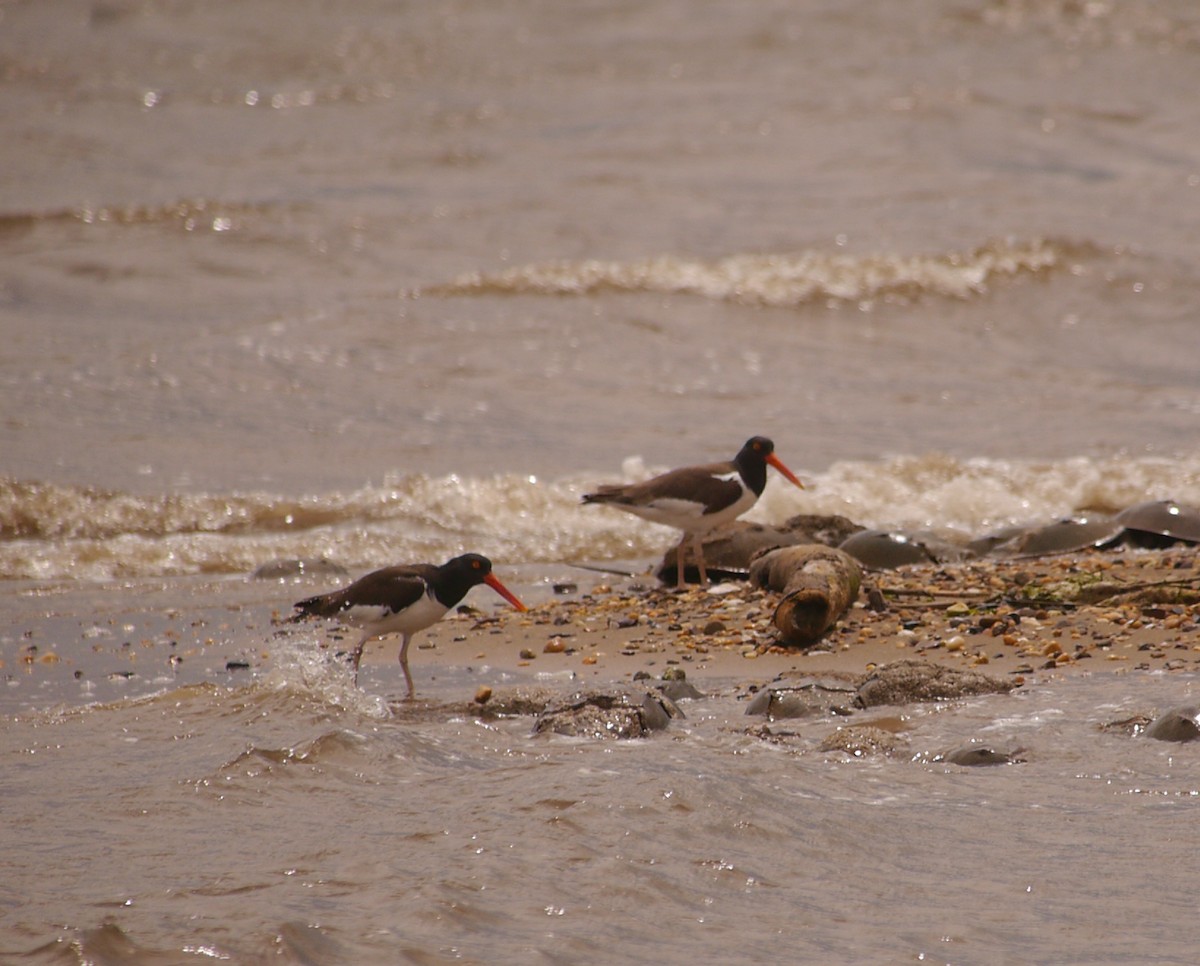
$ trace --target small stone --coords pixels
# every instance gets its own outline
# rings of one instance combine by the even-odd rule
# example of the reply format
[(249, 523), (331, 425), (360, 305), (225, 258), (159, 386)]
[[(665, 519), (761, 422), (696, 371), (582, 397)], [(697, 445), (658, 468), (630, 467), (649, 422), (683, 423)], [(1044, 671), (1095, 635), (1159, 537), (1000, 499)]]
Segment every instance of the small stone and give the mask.
[(519, 657), (523, 660), (532, 660), (536, 658), (535, 652), (529, 648), (522, 648), (519, 653)]
[(487, 703), (491, 698), (493, 694), (493, 690), (490, 686), (482, 685), (476, 690), (474, 697), (474, 702), (481, 706)]

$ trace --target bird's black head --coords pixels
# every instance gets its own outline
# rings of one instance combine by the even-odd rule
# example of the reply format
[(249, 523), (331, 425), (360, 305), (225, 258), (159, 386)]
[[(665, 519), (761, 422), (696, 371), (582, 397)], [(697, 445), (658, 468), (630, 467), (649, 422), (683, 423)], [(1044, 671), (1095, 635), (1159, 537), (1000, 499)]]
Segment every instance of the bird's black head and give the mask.
[(775, 449), (772, 439), (761, 436), (755, 436), (746, 441), (738, 455), (739, 460), (743, 459), (761, 462), (765, 462)]
[(492, 562), (486, 557), (471, 552), (452, 559), (439, 568), (441, 579), (437, 582), (441, 585), (436, 591), (437, 597), (449, 607), (461, 600), (472, 587), (485, 583), (507, 600), (520, 612), (528, 609), (492, 572)]
[(466, 584), (473, 586), (484, 582), (492, 570), (492, 563), (487, 557), (474, 553), (468, 553), (451, 559), (441, 569), (452, 573)]

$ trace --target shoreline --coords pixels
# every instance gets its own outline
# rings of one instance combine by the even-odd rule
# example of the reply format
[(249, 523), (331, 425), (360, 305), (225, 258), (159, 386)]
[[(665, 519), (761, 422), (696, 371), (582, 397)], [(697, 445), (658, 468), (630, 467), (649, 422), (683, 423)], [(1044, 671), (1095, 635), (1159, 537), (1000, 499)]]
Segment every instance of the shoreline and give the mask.
[[(866, 574), (863, 593), (828, 635), (812, 648), (801, 650), (776, 645), (769, 620), (780, 595), (741, 583), (718, 585), (713, 591), (652, 589), (630, 592), (601, 580), (571, 596), (535, 606), (527, 614), (499, 611), (478, 621), (467, 615), (448, 617), (414, 644), (414, 660), (486, 661), (505, 670), (576, 671), (581, 682), (628, 682), (640, 670), (657, 677), (668, 667), (681, 666), (691, 678), (772, 678), (787, 674), (862, 673), (895, 660), (912, 657), (1019, 678), (1045, 671), (1200, 671), (1200, 573), (1196, 548), (1184, 547), (1160, 551), (1086, 552), (1047, 558), (922, 565)], [(1068, 598), (1067, 593), (1111, 587), (1126, 595), (1143, 594), (1142, 600), (1107, 596), (1094, 603)], [(871, 611), (866, 592), (876, 587), (888, 602), (885, 610)], [(371, 654), (363, 662), (387, 660), (387, 645)], [(495, 647), (481, 631), (502, 634), (503, 647)]]
[[(1200, 554), (1194, 545), (1160, 550), (1099, 550), (1033, 559), (982, 559), (868, 572), (858, 599), (820, 644), (803, 652), (775, 645), (770, 618), (779, 595), (738, 582), (680, 592), (661, 588), (651, 576), (608, 576), (567, 566), (507, 568), (504, 575), (531, 610), (520, 614), (486, 591), (476, 591), (459, 610), (413, 638), (410, 656), (417, 701), (471, 701), (478, 686), (509, 687), (515, 681), (563, 691), (633, 685), (636, 675), (658, 680), (668, 668), (682, 668), (690, 681), (766, 683), (781, 677), (814, 674), (860, 675), (901, 658), (919, 658), (1025, 683), (1046, 674), (1200, 671)], [(27, 582), (7, 590), (10, 629), (0, 644), (0, 671), (8, 685), (0, 698), (0, 714), (140, 697), (195, 683), (242, 687), (298, 662), (326, 663), (353, 635), (332, 622), (290, 623), (291, 601), (337, 583), (329, 578), (274, 580), (227, 577), (142, 579), (94, 585)], [(404, 689), (397, 660), (398, 637), (367, 645), (360, 679), (363, 692), (392, 700)], [(1091, 603), (1088, 595), (1119, 593)], [(881, 593), (885, 609), (870, 609)]]

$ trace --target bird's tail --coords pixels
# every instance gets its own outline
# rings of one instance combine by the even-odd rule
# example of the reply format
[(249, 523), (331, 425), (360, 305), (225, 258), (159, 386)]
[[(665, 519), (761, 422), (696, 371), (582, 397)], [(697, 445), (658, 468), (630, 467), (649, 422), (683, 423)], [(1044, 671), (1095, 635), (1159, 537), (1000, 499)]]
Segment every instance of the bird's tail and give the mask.
[(291, 616), (290, 621), (299, 622), (311, 617), (327, 617), (336, 616), (337, 610), (323, 594), (298, 601), (293, 605), (296, 613)]
[(619, 500), (622, 488), (617, 486), (603, 487), (592, 493), (584, 494), (581, 500), (582, 504), (602, 504), (616, 502)]

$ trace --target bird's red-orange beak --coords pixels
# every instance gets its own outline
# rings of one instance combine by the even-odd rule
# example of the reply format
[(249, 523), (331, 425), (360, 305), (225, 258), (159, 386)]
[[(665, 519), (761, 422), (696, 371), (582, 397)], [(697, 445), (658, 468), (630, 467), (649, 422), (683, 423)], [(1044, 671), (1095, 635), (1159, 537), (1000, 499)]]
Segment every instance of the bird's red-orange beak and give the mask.
[(772, 453), (766, 457), (766, 461), (783, 475), (787, 479), (799, 488), (804, 490), (804, 485), (798, 477)]
[(485, 583), (493, 589), (515, 607), (518, 611), (523, 612), (529, 610), (513, 593), (509, 591), (497, 577), (489, 573), (484, 579)]

